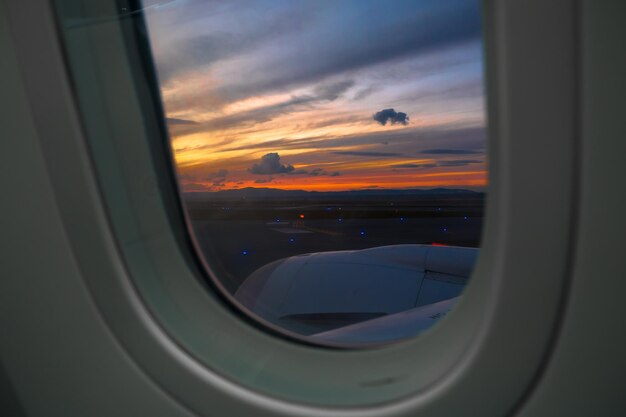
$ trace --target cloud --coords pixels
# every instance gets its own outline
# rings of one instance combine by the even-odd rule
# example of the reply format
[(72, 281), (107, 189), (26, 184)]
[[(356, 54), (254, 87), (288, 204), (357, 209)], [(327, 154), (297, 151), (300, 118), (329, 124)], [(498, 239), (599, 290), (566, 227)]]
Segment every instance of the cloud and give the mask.
[[(336, 2), (271, 2), (271, 6), (261, 1), (231, 0), (227, 2), (211, 1), (187, 1), (170, 9), (147, 14), (153, 50), (161, 83), (166, 86), (179, 86), (193, 79), (193, 88), (172, 91), (168, 110), (214, 109), (234, 101), (273, 92), (285, 93), (291, 89), (315, 84), (339, 77), (358, 77), (358, 73), (376, 68), (393, 68), (400, 62), (471, 43), (480, 45), (480, 3), (475, 0), (448, 0), (444, 2), (417, 2), (413, 0), (400, 0), (390, 7), (383, 2), (371, 0)], [(364, 88), (353, 96), (360, 99), (372, 93), (372, 88)], [(480, 63), (480, 47), (472, 57)]]
[[(453, 57), (448, 57), (448, 62), (438, 63), (428, 62), (434, 66), (433, 70), (442, 76), (442, 68), (448, 68), (450, 72), (446, 84), (434, 83), (421, 85), (416, 89), (400, 96), (395, 99), (399, 102), (414, 102), (431, 103), (434, 101), (442, 101), (451, 102), (466, 99), (484, 98), (483, 80), (480, 72), (464, 73), (455, 72), (454, 67), (463, 66), (463, 62), (454, 64)], [(465, 58), (465, 66), (475, 61), (475, 56), (471, 54), (469, 59)], [(457, 78), (463, 78), (458, 82)]]
[[(293, 165), (282, 164), (278, 153), (268, 153), (262, 157), (260, 163), (254, 164), (248, 171), (253, 174), (260, 175), (274, 175), (283, 174), (307, 176), (325, 176), (334, 177), (339, 176), (342, 174), (336, 171), (332, 172), (327, 171), (321, 168), (314, 168), (309, 170), (301, 169), (295, 169)], [(269, 178), (256, 180), (255, 183), (271, 182), (274, 178), (270, 176)]]
[(397, 164), (392, 166), (393, 168), (406, 169), (427, 169), (439, 167), (455, 167), (466, 166), (472, 164), (482, 163), (484, 161), (478, 160), (449, 160), (445, 161), (438, 161), (435, 163), (409, 163)]
[(476, 154), (480, 154), (484, 152), (482, 151), (470, 149), (425, 149), (420, 151), (417, 153), (424, 154), (444, 154), (457, 155)]
[(274, 42), (278, 38), (302, 29), (302, 22), (309, 18), (310, 12), (306, 7), (290, 7), (276, 13), (256, 13), (242, 1), (232, 1), (227, 4), (220, 4), (216, 2), (206, 1), (202, 2), (189, 2), (176, 8), (176, 13), (168, 16), (148, 15), (149, 25), (154, 38), (158, 41), (153, 46), (160, 80), (164, 84), (189, 71), (209, 68), (220, 61), (229, 59), (248, 53), (252, 53), (265, 44)]
[(261, 175), (284, 174), (293, 172), (295, 168), (291, 165), (285, 165), (281, 164), (280, 157), (278, 153), (268, 153), (262, 157), (260, 163), (253, 165), (248, 171), (254, 174)]
[(214, 172), (209, 172), (207, 175), (207, 180), (211, 181), (213, 186), (224, 186), (225, 181), (227, 176), (229, 172), (227, 169), (221, 169)]
[(224, 148), (216, 152), (222, 152), (261, 149), (324, 149), (380, 145), (381, 143), (388, 142), (384, 147), (386, 154), (390, 149), (404, 155), (410, 154), (414, 152), (416, 142), (418, 141), (425, 146), (449, 146), (451, 150), (462, 146), (470, 153), (474, 151), (470, 148), (476, 148), (475, 153), (479, 155), (485, 152), (482, 149), (486, 141), (486, 131), (484, 127), (466, 127), (452, 124), (435, 127), (418, 127), (389, 131), (337, 136), (318, 135), (299, 138), (284, 138)]
[(356, 92), (353, 98), (353, 100), (359, 100), (363, 99), (367, 97), (378, 90), (380, 88), (376, 86), (370, 86), (365, 88), (364, 88)]
[(404, 125), (408, 125), (409, 118), (406, 113), (401, 112), (397, 112), (392, 108), (388, 109), (385, 109), (378, 112), (372, 116), (374, 120), (384, 126), (389, 121), (391, 125), (398, 123)]
[(269, 121), (278, 116), (309, 108), (317, 104), (327, 102), (331, 102), (339, 98), (354, 85), (354, 80), (345, 80), (337, 82), (322, 84), (314, 88), (312, 94), (307, 94), (295, 95), (288, 99), (282, 102), (258, 108), (213, 119), (203, 123), (194, 125), (192, 129), (188, 129), (188, 133), (192, 131), (204, 131), (212, 129), (226, 129), (232, 127), (240, 127), (244, 125), (261, 123)]
[(438, 162), (439, 166), (449, 167), (462, 166), (470, 165), (471, 164), (481, 163), (484, 161), (478, 160), (448, 160), (446, 161), (442, 161)]
[(352, 72), (371, 66), (400, 60), (413, 56), (480, 39), (480, 5), (478, 1), (452, 0), (444, 2), (419, 3), (407, 0), (399, 2), (392, 9), (384, 2), (371, 1), (343, 2), (338, 6), (333, 2), (314, 2), (318, 6), (317, 15), (311, 16), (307, 29), (287, 39), (278, 46), (268, 46), (251, 57), (245, 67), (235, 63), (227, 69), (237, 74), (232, 83), (221, 86), (219, 95), (239, 99), (270, 91), (274, 91), (314, 82), (343, 73)]
[(417, 169), (434, 168), (438, 166), (438, 165), (434, 163), (416, 164), (410, 163), (407, 163), (403, 164), (397, 164), (392, 166), (393, 168), (410, 169)]
[(175, 118), (166, 118), (166, 123), (169, 125), (193, 125), (197, 124), (197, 122), (190, 120)]
[(212, 146), (213, 145), (208, 145), (204, 144), (206, 145), (193, 145), (176, 148), (173, 150), (177, 153), (179, 153), (191, 151), (195, 151), (199, 150), (206, 149)]
[(354, 85), (354, 80), (343, 80), (345, 81), (334, 82), (336, 83), (324, 84), (319, 86), (315, 89), (315, 93), (317, 100), (326, 100), (333, 101), (340, 97), (340, 96)]
[(356, 156), (375, 157), (393, 157), (399, 156), (403, 155), (399, 153), (384, 152), (362, 151), (335, 151), (332, 153), (340, 155)]
[(269, 177), (266, 179), (258, 179), (254, 181), (254, 183), (259, 184), (268, 183), (272, 182), (274, 178), (273, 177)]
[(210, 191), (212, 187), (208, 187), (204, 184), (198, 183), (182, 183), (182, 186), (183, 192), (204, 191)]
[(227, 176), (229, 172), (227, 169), (221, 169), (219, 170), (214, 172), (210, 172), (207, 176), (208, 179), (223, 178)]
[(352, 124), (363, 120), (363, 117), (359, 115), (346, 115), (344, 116), (333, 117), (328, 119), (324, 119), (308, 123), (307, 122), (303, 129), (316, 129), (329, 126), (333, 126), (347, 124)]
[(334, 177), (339, 176), (342, 174), (339, 172), (330, 172), (326, 171), (321, 168), (316, 168), (312, 170), (301, 170), (303, 169), (293, 171), (291, 174), (294, 175), (298, 175), (319, 176), (329, 176)]

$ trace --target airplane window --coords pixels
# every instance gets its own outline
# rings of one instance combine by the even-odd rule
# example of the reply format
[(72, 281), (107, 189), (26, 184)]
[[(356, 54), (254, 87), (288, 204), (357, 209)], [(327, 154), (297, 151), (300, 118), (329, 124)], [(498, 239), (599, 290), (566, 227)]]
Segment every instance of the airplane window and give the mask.
[(480, 245), (487, 178), (486, 152), (487, 142), (480, 8), (477, 0), (405, 1), (390, 3), (369, 1), (238, 1), (143, 3), (182, 197), (191, 232), (214, 285), (243, 310), (271, 326), (314, 342), (353, 346), (386, 343), (416, 336), (446, 315), (460, 297), (471, 275)]

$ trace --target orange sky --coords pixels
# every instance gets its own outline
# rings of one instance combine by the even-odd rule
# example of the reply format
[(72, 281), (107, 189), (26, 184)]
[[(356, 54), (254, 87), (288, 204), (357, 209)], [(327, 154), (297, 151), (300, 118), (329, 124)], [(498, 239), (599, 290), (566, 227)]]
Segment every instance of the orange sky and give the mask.
[[(334, 2), (317, 4), (309, 9), (287, 1), (267, 10), (257, 5), (218, 7), (210, 3), (192, 10), (171, 8), (149, 16), (150, 34), (159, 73), (162, 97), (180, 181), (183, 191), (215, 191), (247, 187), (337, 191), (373, 188), (445, 187), (483, 188), (487, 181), (482, 52), (478, 19), (464, 32), (443, 31), (438, 25), (417, 28), (413, 19), (421, 16), (425, 6), (414, 2), (406, 11), (388, 10), (375, 21), (360, 7), (346, 7)], [(458, 13), (435, 5), (428, 13)], [(395, 114), (390, 120), (373, 117), (386, 112)], [(393, 29), (394, 37), (382, 37)], [(287, 19), (298, 15), (298, 23)], [(233, 24), (245, 20), (247, 24)]]
[[(335, 191), (374, 188), (459, 187), (481, 188), (486, 185), (487, 174), (484, 162), (475, 162), (461, 166), (432, 166), (442, 161), (451, 160), (437, 155), (420, 155), (397, 152), (379, 156), (380, 144), (351, 144), (349, 138), (365, 135), (410, 132), (418, 132), (420, 128), (435, 128), (455, 122), (445, 115), (417, 121), (409, 126), (383, 126), (370, 122), (371, 114), (363, 113), (360, 118), (352, 118), (334, 125), (314, 127), (325, 123), (324, 111), (303, 111), (277, 117), (273, 120), (253, 125), (233, 126), (217, 129), (210, 129), (211, 118), (206, 116), (207, 131), (202, 125), (179, 126), (171, 124), (172, 146), (184, 191), (213, 191), (249, 187), (264, 187), (318, 191)], [(257, 175), (250, 172), (250, 168), (265, 155), (272, 152), (279, 153), (281, 164), (295, 167), (292, 173)], [(319, 175), (297, 174), (303, 171), (309, 172), (316, 169)], [(334, 141), (332, 147), (324, 147), (324, 141)], [(418, 167), (414, 169), (396, 168), (400, 165)], [(336, 152), (354, 152), (354, 155), (340, 155)], [(357, 155), (372, 149), (372, 155)], [(348, 138), (345, 146), (341, 146), (341, 138)]]

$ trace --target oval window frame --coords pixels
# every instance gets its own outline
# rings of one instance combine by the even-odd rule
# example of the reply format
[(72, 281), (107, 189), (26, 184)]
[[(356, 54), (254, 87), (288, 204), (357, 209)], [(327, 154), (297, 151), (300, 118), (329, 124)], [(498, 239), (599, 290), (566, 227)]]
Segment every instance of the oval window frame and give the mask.
[[(65, 41), (67, 63), (74, 75), (70, 84), (63, 74), (52, 72), (43, 76), (34, 69), (23, 74), (31, 86), (28, 94), (35, 95), (37, 82), (58, 83), (60, 106), (75, 93), (76, 108), (67, 107), (69, 126), (47, 119), (33, 99), (33, 110), (42, 138), (64, 137), (61, 141), (45, 140), (42, 148), (48, 162), (62, 155), (67, 166), (47, 165), (68, 236), (75, 243), (74, 252), (91, 294), (110, 329), (137, 364), (178, 401), (199, 412), (209, 412), (219, 404), (235, 414), (265, 410), (267, 415), (388, 415), (462, 412), (470, 408), (484, 416), (522, 396), (539, 369), (556, 327), (567, 282), (577, 184), (577, 79), (576, 8), (569, 2), (533, 2), (522, 7), (511, 2), (486, 2), (485, 25), (487, 34), (490, 182), (483, 250), (472, 281), (462, 301), (443, 323), (422, 337), (378, 349), (354, 351), (322, 349), (281, 339), (245, 322), (213, 294), (203, 290), (197, 275), (203, 273), (185, 246), (181, 246), (181, 229), (172, 227), (171, 191), (161, 189), (169, 182), (152, 176), (130, 179), (102, 171), (116, 156), (112, 149), (98, 148), (98, 138), (113, 138), (117, 146), (149, 162), (146, 170), (135, 159), (137, 172), (153, 172), (156, 157), (148, 142), (132, 143), (128, 138), (160, 123), (154, 109), (140, 106), (142, 87), (136, 89), (130, 58), (114, 48), (133, 48), (134, 25), (124, 28), (128, 20), (113, 18), (90, 32), (79, 46), (58, 24)], [(42, 5), (44, 13), (32, 15), (54, 36), (53, 12)], [(117, 16), (117, 4), (94, 4), (93, 16)], [(119, 68), (107, 74), (93, 66), (117, 56)], [(62, 46), (57, 44), (57, 53), (46, 57), (62, 67)], [(69, 50), (75, 46), (85, 54), (79, 61)], [(232, 355), (234, 346), (240, 349), (230, 362), (216, 363)], [(83, 202), (73, 198), (77, 188), (85, 193)], [(528, 173), (525, 156), (533, 161), (534, 172)], [(550, 140), (541, 156), (536, 154), (536, 145), (545, 145)], [(212, 326), (203, 338), (194, 332)], [(414, 373), (407, 376), (407, 363), (414, 365)], [(528, 21), (536, 29), (530, 34), (526, 31)], [(541, 130), (527, 120), (538, 120)], [(337, 366), (344, 371), (337, 381)], [(67, 172), (81, 173), (68, 179)], [(125, 227), (129, 235), (119, 236)], [(522, 354), (527, 361), (515, 361)]]

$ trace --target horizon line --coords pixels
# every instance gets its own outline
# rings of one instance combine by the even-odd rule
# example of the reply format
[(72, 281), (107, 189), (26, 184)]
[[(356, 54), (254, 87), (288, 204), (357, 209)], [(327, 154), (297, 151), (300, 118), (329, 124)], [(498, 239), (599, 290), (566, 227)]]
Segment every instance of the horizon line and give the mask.
[(368, 188), (363, 188), (339, 190), (317, 191), (319, 190), (289, 189), (270, 187), (258, 187), (246, 186), (248, 187), (213, 190), (180, 190), (181, 194), (212, 193), (231, 191), (254, 190), (272, 190), (290, 192), (326, 193), (354, 192), (379, 191), (422, 191), (445, 190), (455, 190), (477, 192), (486, 192), (486, 187), (482, 187), (480, 186), (467, 188), (450, 186), (429, 187), (389, 188), (382, 187)]

